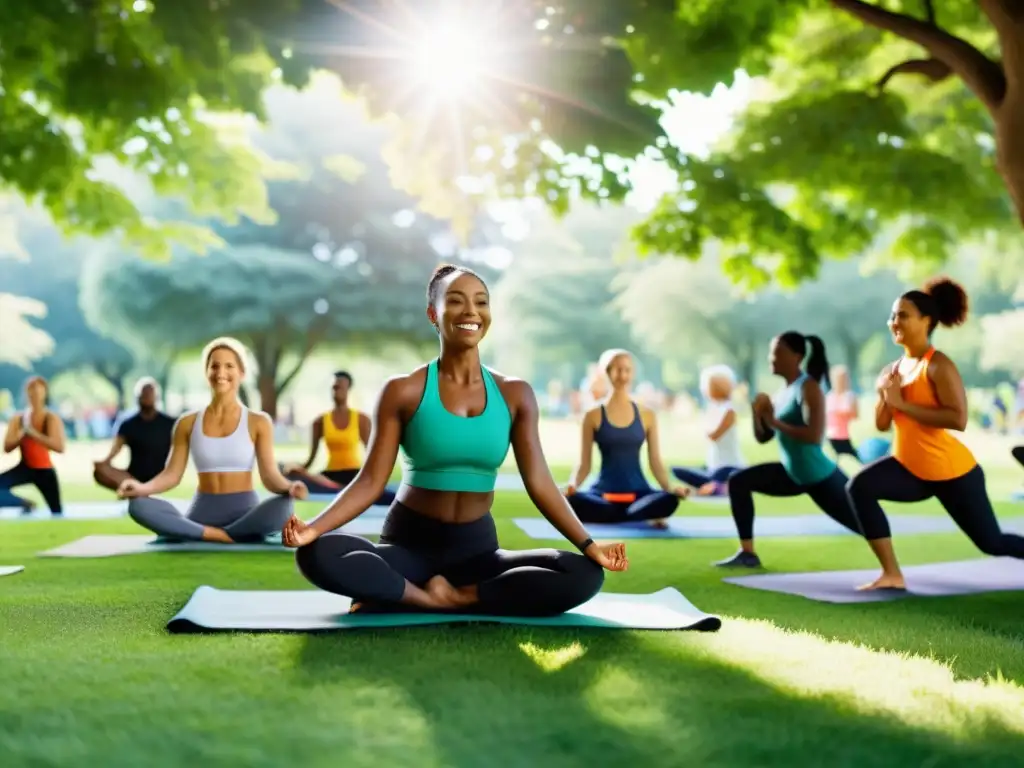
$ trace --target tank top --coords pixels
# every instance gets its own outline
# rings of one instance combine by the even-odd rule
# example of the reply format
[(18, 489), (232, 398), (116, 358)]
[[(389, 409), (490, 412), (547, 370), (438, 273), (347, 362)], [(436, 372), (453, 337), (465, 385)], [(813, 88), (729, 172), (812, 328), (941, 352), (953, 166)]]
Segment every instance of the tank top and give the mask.
[(849, 426), (853, 419), (853, 406), (856, 396), (853, 392), (838, 393), (834, 392), (829, 392), (826, 399), (826, 437), (830, 439), (843, 440), (849, 440)]
[(362, 463), (362, 457), (359, 422), (361, 417), (356, 410), (350, 408), (348, 424), (342, 430), (335, 426), (331, 412), (325, 413), (322, 418), (323, 438), (328, 451), (328, 461), (325, 471), (337, 471), (359, 469)]
[[(970, 472), (977, 464), (975, 457), (961, 441), (945, 428), (924, 425), (898, 410), (893, 411), (893, 428), (894, 434), (892, 454), (907, 470), (920, 479), (930, 481), (940, 481), (958, 478)], [(935, 352), (935, 348), (929, 348), (910, 377), (902, 381), (901, 391), (905, 402), (925, 407), (939, 407), (939, 402), (927, 373), (930, 362)], [(897, 371), (900, 363), (899, 359), (895, 364)]]
[[(19, 443), (22, 463), (27, 467), (33, 469), (52, 469), (53, 465), (49, 449), (37, 440), (27, 436), (23, 436)], [(30, 411), (25, 411), (22, 415), (22, 424), (31, 426), (41, 433), (45, 435), (48, 422), (47, 413), (43, 412), (42, 422), (37, 427), (32, 421)]]
[[(709, 441), (706, 459), (706, 466), (709, 471), (714, 471), (723, 467), (743, 468), (745, 464), (741, 455), (738, 429), (735, 423), (715, 441)], [(711, 401), (707, 407), (706, 416), (709, 431), (718, 427), (727, 413), (734, 410), (731, 402), (723, 402)]]
[(493, 491), (498, 470), (504, 461), (510, 447), (511, 415), (500, 389), (489, 370), (482, 365), (481, 369), (486, 395), (486, 403), (483, 413), (473, 417), (458, 416), (445, 409), (440, 397), (437, 359), (427, 365), (423, 396), (412, 418), (404, 427), (400, 444), (403, 462), (403, 481), (410, 486), (429, 490), (488, 493)]
[(630, 493), (650, 490), (650, 486), (642, 470), (640, 460), (640, 451), (646, 439), (646, 431), (639, 408), (636, 403), (632, 403), (634, 417), (628, 426), (621, 427), (615, 426), (608, 421), (606, 409), (601, 405), (601, 421), (594, 435), (594, 440), (600, 451), (601, 463), (598, 478), (591, 489), (600, 493)]
[(230, 434), (223, 437), (211, 437), (203, 434), (203, 420), (206, 409), (199, 410), (190, 434), (190, 451), (195, 468), (198, 473), (226, 472), (252, 472), (255, 460), (255, 448), (248, 427), (248, 409), (242, 405), (240, 418), (236, 429)]
[[(837, 468), (836, 464), (826, 456), (820, 443), (807, 443), (780, 431), (776, 434), (780, 445), (780, 454), (781, 462), (789, 475), (798, 484), (804, 486), (814, 485), (828, 478)], [(775, 402), (776, 417), (781, 422), (795, 426), (807, 426), (803, 413), (803, 387), (809, 378), (805, 372), (776, 395)]]

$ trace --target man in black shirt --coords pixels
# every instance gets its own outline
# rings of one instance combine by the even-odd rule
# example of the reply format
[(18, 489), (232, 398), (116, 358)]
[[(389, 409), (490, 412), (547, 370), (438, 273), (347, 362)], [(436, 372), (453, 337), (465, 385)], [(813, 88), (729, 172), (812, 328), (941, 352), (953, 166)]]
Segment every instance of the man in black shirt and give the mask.
[[(157, 410), (158, 388), (155, 380), (147, 377), (136, 382), (135, 391), (139, 411), (122, 422), (107, 457), (101, 461), (94, 462), (94, 479), (101, 486), (116, 491), (122, 481), (130, 477), (141, 482), (149, 481), (163, 470), (169, 453), (175, 419)], [(126, 471), (115, 467), (110, 463), (126, 444), (130, 452), (130, 461)]]

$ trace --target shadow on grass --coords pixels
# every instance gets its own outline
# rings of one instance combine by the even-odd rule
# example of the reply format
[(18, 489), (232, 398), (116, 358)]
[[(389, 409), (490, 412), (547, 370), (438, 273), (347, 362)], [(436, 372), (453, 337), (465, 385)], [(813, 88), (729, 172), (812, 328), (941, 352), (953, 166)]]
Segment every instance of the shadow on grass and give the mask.
[[(460, 627), (438, 633), (417, 630), (395, 635), (379, 632), (370, 643), (348, 643), (345, 634), (308, 636), (303, 644), (298, 667), (300, 685), (335, 684), (389, 688), (400, 691), (427, 722), (441, 763), (452, 766), (566, 766), (618, 762), (633, 766), (729, 765), (942, 766), (983, 759), (988, 766), (1018, 765), (1024, 739), (990, 718), (972, 717), (969, 742), (854, 709), (853, 702), (831, 695), (794, 696), (742, 669), (714, 659), (702, 658), (672, 644), (669, 633), (594, 633)], [(550, 672), (520, 648), (524, 643), (551, 652), (578, 641), (576, 656)]]

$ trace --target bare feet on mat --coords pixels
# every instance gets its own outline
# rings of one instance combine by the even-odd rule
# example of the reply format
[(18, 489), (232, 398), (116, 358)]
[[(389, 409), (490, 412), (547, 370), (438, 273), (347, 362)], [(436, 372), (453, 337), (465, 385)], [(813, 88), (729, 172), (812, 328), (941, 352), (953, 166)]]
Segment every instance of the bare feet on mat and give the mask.
[(870, 584), (866, 584), (858, 587), (858, 591), (868, 591), (882, 589), (898, 589), (905, 590), (906, 586), (902, 573), (890, 574), (883, 573), (880, 577)]
[(467, 606), (477, 601), (477, 591), (475, 586), (456, 588), (443, 576), (438, 575), (431, 578), (424, 586), (424, 591), (434, 599), (437, 608), (455, 608)]
[(203, 537), (204, 541), (223, 543), (234, 543), (234, 540), (222, 529), (208, 526), (204, 528)]
[(717, 489), (717, 483), (712, 481), (701, 485), (697, 492), (697, 496), (709, 496), (714, 495)]
[(650, 526), (651, 527), (657, 530), (667, 530), (669, 527), (667, 519), (657, 519), (648, 521)]

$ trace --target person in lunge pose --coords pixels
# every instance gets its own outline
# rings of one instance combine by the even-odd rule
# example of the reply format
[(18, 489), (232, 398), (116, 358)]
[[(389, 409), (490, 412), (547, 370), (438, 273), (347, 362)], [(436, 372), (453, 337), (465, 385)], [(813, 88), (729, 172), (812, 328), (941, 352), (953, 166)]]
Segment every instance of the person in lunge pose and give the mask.
[[(987, 494), (984, 472), (969, 449), (952, 433), (965, 431), (968, 420), (966, 395), (962, 379), (953, 361), (933, 346), (930, 337), (937, 326), (951, 327), (961, 325), (968, 316), (968, 295), (958, 283), (942, 277), (931, 280), (922, 290), (907, 291), (894, 302), (888, 326), (894, 342), (904, 349), (902, 357), (882, 370), (877, 383), (876, 426), (880, 431), (894, 430), (892, 455), (867, 465), (848, 483), (848, 491), (857, 512), (865, 519), (880, 500), (911, 503), (935, 497), (958, 526), (984, 554), (1024, 559), (1024, 537), (1002, 532)], [(891, 548), (882, 564), (883, 574), (866, 588), (905, 588), (905, 581)]]
[[(526, 382), (493, 372), (481, 364), (478, 346), (492, 323), (488, 290), (481, 278), (467, 268), (442, 265), (434, 273), (427, 288), (427, 316), (440, 338), (440, 357), (408, 374), (391, 378), (381, 392), (374, 413), (368, 455), (358, 475), (320, 515), (308, 524), (293, 516), (284, 527), (283, 541), (298, 548), (296, 558), (299, 569), (315, 587), (353, 598), (353, 610), (431, 610), (529, 616), (557, 615), (582, 604), (600, 592), (605, 570), (622, 571), (628, 566), (623, 543), (597, 544), (587, 534), (551, 476), (540, 443), (538, 429), (539, 408), (533, 390)], [(496, 475), (511, 445), (528, 493), (541, 512), (582, 554), (550, 549), (511, 551), (500, 549), (491, 510)], [(363, 513), (381, 495), (401, 448), (405, 479), (387, 516), (379, 544), (336, 530)]]
[(832, 459), (826, 456), (822, 447), (826, 422), (824, 389), (828, 388), (828, 364), (824, 343), (817, 337), (790, 331), (777, 336), (771, 343), (770, 362), (772, 372), (787, 383), (773, 401), (765, 393), (757, 394), (753, 404), (755, 438), (763, 444), (777, 435), (781, 461), (755, 465), (739, 471), (729, 479), (728, 488), (731, 508), (742, 548), (732, 557), (716, 564), (725, 567), (759, 567), (761, 562), (754, 548), (754, 493), (777, 497), (794, 497), (806, 494), (827, 515), (851, 531), (865, 536), (878, 557), (880, 549), (891, 548), (888, 520), (876, 502), (860, 521), (855, 514), (846, 493), (847, 478)]
[(25, 391), (28, 407), (24, 412), (15, 414), (8, 424), (4, 440), (4, 452), (9, 453), (16, 449), (20, 450), (20, 460), (18, 464), (0, 475), (0, 507), (7, 506), (21, 507), (23, 512), (31, 512), (34, 506), (33, 502), (11, 493), (10, 488), (31, 484), (38, 488), (52, 515), (63, 515), (59, 480), (51, 458), (50, 452), (63, 453), (66, 441), (64, 425), (58, 414), (47, 408), (48, 384), (42, 377), (34, 376), (25, 383)]
[[(294, 498), (305, 499), (308, 489), (300, 482), (290, 482), (282, 475), (274, 458), (272, 421), (265, 413), (253, 413), (240, 402), (238, 392), (245, 370), (244, 347), (234, 339), (223, 337), (210, 342), (202, 354), (203, 366), (211, 391), (211, 403), (200, 411), (184, 414), (174, 426), (171, 452), (164, 469), (147, 483), (128, 477), (118, 488), (118, 497), (131, 499), (128, 508), (129, 515), (142, 526), (168, 539), (209, 541), (228, 543), (260, 541), (270, 534), (277, 533), (292, 515)], [(174, 488), (181, 482), (190, 454), (198, 474), (198, 489), (186, 514), (182, 515), (169, 501), (151, 497)], [(256, 463), (264, 486), (275, 495), (261, 502), (253, 488), (252, 470)]]

